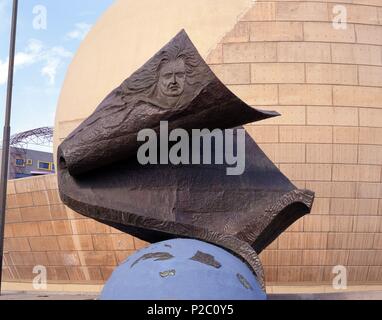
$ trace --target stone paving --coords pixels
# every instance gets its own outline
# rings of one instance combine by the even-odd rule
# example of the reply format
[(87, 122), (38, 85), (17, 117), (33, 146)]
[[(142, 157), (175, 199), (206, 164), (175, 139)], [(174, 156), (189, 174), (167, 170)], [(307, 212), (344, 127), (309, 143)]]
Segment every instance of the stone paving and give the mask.
[(363, 292), (356, 292), (334, 293), (328, 293), (298, 294), (269, 294), (269, 300), (382, 300), (382, 291), (374, 291), (372, 292), (368, 291)]
[[(269, 294), (269, 300), (382, 300), (382, 291), (374, 291), (372, 292), (352, 292), (342, 293), (310, 294)], [(39, 293), (39, 294), (24, 292), (5, 292), (0, 298), (0, 300), (55, 300), (53, 301), (62, 300), (69, 300), (73, 301), (88, 300), (97, 300), (97, 294), (61, 293), (55, 293), (51, 292), (47, 293)]]
[(71, 301), (80, 300), (97, 300), (98, 295), (94, 294), (80, 293), (55, 293), (51, 292), (47, 293), (38, 293), (40, 294), (25, 292), (5, 292), (1, 297), (0, 295), (0, 300), (56, 300), (54, 301), (61, 300), (73, 300)]

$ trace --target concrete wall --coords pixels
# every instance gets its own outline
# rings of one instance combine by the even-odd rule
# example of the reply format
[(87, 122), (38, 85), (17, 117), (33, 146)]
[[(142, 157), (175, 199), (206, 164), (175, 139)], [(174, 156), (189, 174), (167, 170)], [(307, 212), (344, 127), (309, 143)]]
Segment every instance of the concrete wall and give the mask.
[[(53, 164), (53, 157), (52, 153), (44, 152), (40, 151), (23, 149), (11, 147), (10, 150), (9, 160), (8, 179), (15, 179), (32, 176), (32, 171), (35, 175), (37, 171), (40, 174), (51, 174), (56, 172), (52, 166), (51, 169), (53, 170), (45, 170), (39, 169), (39, 161)], [(16, 159), (20, 159), (24, 160), (24, 166), (16, 166)], [(1, 157), (2, 151), (0, 148), (0, 166), (2, 161)], [(27, 164), (27, 160), (32, 160), (32, 164)]]
[[(70, 68), (62, 91), (56, 119), (56, 145), (95, 108), (102, 98), (155, 52), (163, 44), (179, 31), (181, 25), (185, 26), (191, 37), (218, 76), (238, 95), (248, 103), (260, 108), (276, 110), (283, 114), (281, 118), (247, 126), (248, 131), (280, 169), (300, 187), (314, 190), (317, 196), (312, 214), (297, 222), (262, 254), (268, 283), (285, 284), (330, 284), (333, 277), (332, 267), (339, 264), (347, 266), (350, 284), (382, 284), (382, 49), (382, 4), (381, 0), (303, 1), (258, 1), (251, 8), (252, 2), (232, 0), (168, 1), (164, 10), (156, 0), (139, 1), (117, 1), (94, 28), (82, 45)], [(116, 264), (142, 244), (135, 239), (81, 217), (63, 206), (58, 199), (54, 176), (10, 182), (10, 206), (7, 214), (6, 277), (13, 280), (30, 279), (32, 266), (36, 264), (49, 264), (49, 279), (65, 282), (84, 281), (91, 283), (105, 280)], [(347, 9), (349, 25), (345, 31), (332, 29), (332, 7), (339, 2)], [(184, 4), (188, 10), (175, 10)]]

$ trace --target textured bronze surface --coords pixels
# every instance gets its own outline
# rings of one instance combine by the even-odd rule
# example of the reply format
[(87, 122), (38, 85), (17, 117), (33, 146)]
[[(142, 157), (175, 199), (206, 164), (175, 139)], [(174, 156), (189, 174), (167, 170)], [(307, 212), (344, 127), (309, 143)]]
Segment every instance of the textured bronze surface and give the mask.
[(134, 262), (131, 266), (132, 269), (135, 265), (136, 265), (141, 261), (145, 260), (154, 259), (154, 261), (163, 261), (171, 259), (175, 257), (166, 252), (159, 252), (157, 253), (152, 253), (146, 254), (141, 257)]
[(195, 256), (191, 258), (191, 260), (196, 261), (209, 266), (213, 267), (217, 269), (221, 268), (222, 265), (215, 259), (212, 255), (198, 251), (195, 255)]
[(171, 276), (175, 276), (176, 274), (176, 270), (171, 270), (162, 272), (159, 273), (162, 278), (166, 278)]
[[(64, 203), (77, 212), (149, 242), (155, 242), (176, 238), (194, 238), (220, 246), (239, 257), (250, 266), (264, 289), (265, 287), (263, 270), (258, 254), (299, 218), (310, 212), (314, 196), (311, 191), (297, 189), (267, 157), (248, 134), (245, 138), (245, 157), (246, 169), (241, 176), (226, 176), (227, 165), (140, 165), (136, 158), (137, 134), (141, 128), (152, 128), (158, 133), (159, 121), (169, 120), (169, 128), (198, 129), (231, 128), (278, 115), (273, 112), (257, 110), (247, 105), (227, 89), (218, 79), (203, 60), (183, 30), (141, 68), (105, 99), (91, 116), (80, 125), (58, 148), (58, 176), (60, 196)], [(166, 71), (172, 69), (174, 79), (171, 83), (166, 80)]]
[[(160, 121), (168, 121), (170, 131), (174, 128), (182, 128), (187, 130), (198, 129), (230, 128), (247, 123), (278, 116), (277, 112), (257, 110), (247, 105), (228, 90), (214, 74), (199, 54), (185, 32), (181, 31), (178, 35), (143, 66), (106, 97), (93, 114), (68, 136), (58, 149), (58, 163), (63, 168), (67, 168), (71, 175), (77, 175), (124, 160), (134, 157), (140, 144), (137, 140), (139, 130), (150, 128), (155, 129), (158, 133)], [(173, 72), (176, 80), (170, 80)]]
[(238, 272), (237, 277), (240, 282), (246, 289), (254, 291), (253, 290), (253, 288), (244, 276), (239, 273)]

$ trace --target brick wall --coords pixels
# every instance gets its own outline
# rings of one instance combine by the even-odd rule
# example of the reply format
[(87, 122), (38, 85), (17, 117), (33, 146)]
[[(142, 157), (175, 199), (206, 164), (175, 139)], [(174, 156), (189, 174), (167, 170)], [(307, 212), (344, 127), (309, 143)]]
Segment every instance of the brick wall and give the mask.
[[(349, 281), (360, 283), (382, 282), (382, 106), (382, 1), (377, 0), (307, 1), (257, 1), (251, 10), (245, 14), (230, 33), (226, 35), (207, 59), (215, 73), (241, 98), (256, 107), (280, 111), (282, 117), (247, 126), (247, 130), (267, 154), (298, 187), (314, 190), (317, 196), (312, 214), (297, 222), (262, 254), (262, 260), (266, 268), (268, 281), (279, 283), (331, 283), (333, 266), (340, 264), (348, 267)], [(347, 9), (348, 23), (346, 30), (337, 30), (332, 27), (333, 7), (339, 3)]]
[(103, 283), (110, 275), (114, 268), (136, 250), (146, 245), (141, 241), (107, 226), (82, 216), (64, 206), (59, 198), (57, 186), (56, 175), (10, 181), (8, 185), (8, 202), (7, 206), (4, 251), (4, 281), (28, 281), (34, 278), (33, 269), (37, 264), (47, 267), (49, 282), (82, 283)]

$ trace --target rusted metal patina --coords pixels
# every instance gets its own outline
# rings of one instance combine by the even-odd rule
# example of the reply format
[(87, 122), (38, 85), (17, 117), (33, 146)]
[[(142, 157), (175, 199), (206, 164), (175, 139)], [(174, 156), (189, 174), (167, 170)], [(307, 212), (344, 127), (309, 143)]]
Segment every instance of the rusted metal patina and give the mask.
[(132, 264), (131, 267), (132, 268), (138, 264), (141, 261), (152, 259), (155, 261), (162, 261), (169, 260), (173, 258), (174, 258), (170, 253), (164, 252), (157, 252), (159, 253), (154, 253), (146, 254), (141, 257)]
[(209, 266), (213, 267), (217, 269), (221, 268), (221, 263), (216, 260), (215, 257), (209, 254), (198, 251), (195, 255), (195, 256), (191, 258), (191, 260), (196, 261)]

